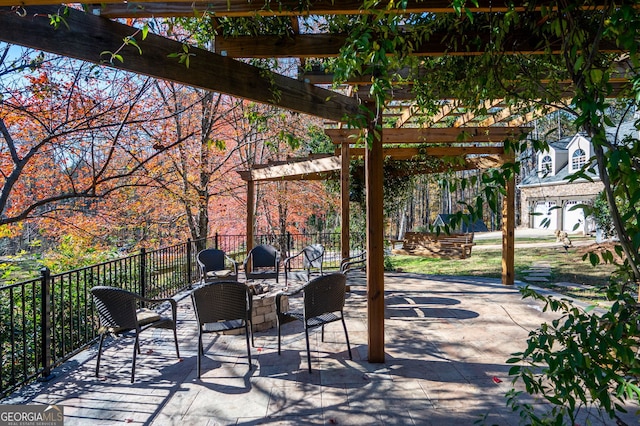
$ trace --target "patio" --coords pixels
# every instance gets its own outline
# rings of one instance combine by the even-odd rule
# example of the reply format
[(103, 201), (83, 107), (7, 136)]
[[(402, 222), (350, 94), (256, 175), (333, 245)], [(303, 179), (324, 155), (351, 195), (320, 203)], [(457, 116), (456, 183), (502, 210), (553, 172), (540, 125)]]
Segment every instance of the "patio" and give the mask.
[[(244, 337), (238, 335), (206, 336), (202, 380), (196, 378), (197, 331), (190, 297), (184, 293), (178, 300), (178, 324), (181, 361), (176, 360), (171, 333), (166, 330), (148, 331), (141, 336), (142, 354), (138, 359), (135, 383), (129, 384), (132, 340), (117, 340), (106, 349), (101, 368), (102, 377), (94, 378), (96, 345), (80, 354), (55, 371), (56, 377), (47, 383), (36, 383), (5, 399), (2, 403), (27, 404), (57, 404), (65, 406), (65, 425), (103, 425), (121, 423), (154, 425), (285, 424), (368, 424), (470, 425), (486, 414), (486, 424), (515, 425), (520, 418), (506, 406), (505, 394), (511, 387), (506, 360), (512, 352), (523, 350), (528, 331), (550, 317), (528, 301), (522, 300), (516, 287), (502, 285), (499, 279), (447, 277), (396, 273), (385, 275), (386, 299), (386, 363), (376, 364), (367, 362), (366, 288), (364, 275), (349, 275), (350, 292), (346, 304), (347, 325), (354, 352), (354, 361), (349, 360), (340, 323), (329, 324), (323, 344), (319, 332), (312, 333), (313, 373), (307, 373), (304, 335), (300, 324), (285, 324), (282, 356), (277, 355), (276, 329), (256, 333), (252, 371), (248, 370)], [(606, 424), (591, 417), (592, 424)]]

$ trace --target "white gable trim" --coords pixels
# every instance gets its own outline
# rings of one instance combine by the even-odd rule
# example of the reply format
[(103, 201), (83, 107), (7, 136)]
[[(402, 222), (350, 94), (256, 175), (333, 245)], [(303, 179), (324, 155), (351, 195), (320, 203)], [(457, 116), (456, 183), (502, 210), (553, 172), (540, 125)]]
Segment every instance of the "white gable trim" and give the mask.
[[(568, 168), (569, 173), (573, 173), (577, 172), (581, 168), (583, 164), (589, 160), (593, 154), (592, 151), (592, 146), (590, 141), (580, 134), (576, 134), (572, 140), (567, 147), (568, 153)], [(581, 159), (574, 158), (574, 154), (580, 149), (584, 151), (585, 157), (583, 162)], [(579, 160), (581, 161), (574, 161)]]
[[(550, 176), (554, 176), (556, 173), (556, 156), (555, 149), (549, 146), (549, 149), (538, 153), (537, 162), (537, 169), (539, 177)], [(550, 170), (545, 170), (543, 166), (543, 161), (548, 155), (551, 159)]]

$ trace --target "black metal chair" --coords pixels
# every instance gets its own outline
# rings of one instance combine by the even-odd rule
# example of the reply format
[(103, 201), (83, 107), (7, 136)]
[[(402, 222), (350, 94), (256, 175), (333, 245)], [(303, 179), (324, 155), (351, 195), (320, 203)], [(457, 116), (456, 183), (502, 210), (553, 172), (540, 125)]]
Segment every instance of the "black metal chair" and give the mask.
[(297, 278), (301, 275), (293, 272), (293, 265), (300, 257), (302, 260), (302, 267), (304, 271), (304, 275), (305, 281), (309, 281), (311, 279), (312, 269), (318, 269), (320, 275), (323, 275), (323, 262), (325, 250), (321, 244), (313, 244), (306, 247), (298, 253), (285, 259), (283, 262), (283, 266), (285, 277), (285, 285), (288, 285), (288, 279), (290, 275)]
[(235, 281), (215, 281), (204, 285), (192, 291), (192, 299), (198, 326), (198, 344), (197, 369), (198, 379), (201, 375), (201, 358), (204, 354), (203, 339), (203, 333), (215, 333), (244, 328), (246, 337), (249, 368), (251, 371), (251, 352), (249, 340), (251, 334), (251, 345), (253, 345), (252, 320), (252, 293), (246, 284)]
[(275, 278), (276, 283), (278, 282), (280, 262), (280, 253), (274, 246), (267, 244), (259, 245), (251, 249), (244, 260), (243, 265), (246, 277), (247, 280), (256, 279), (268, 279)]
[(197, 261), (199, 266), (201, 282), (203, 284), (207, 282), (218, 280), (227, 280), (238, 281), (238, 263), (230, 257), (223, 251), (218, 249), (204, 249), (197, 254)]
[[(95, 306), (97, 310), (100, 324), (99, 331), (100, 335), (95, 377), (98, 377), (104, 339), (106, 335), (119, 335), (133, 332), (135, 336), (131, 375), (131, 382), (134, 382), (136, 362), (137, 355), (140, 351), (139, 336), (140, 332), (148, 328), (161, 328), (173, 330), (177, 357), (180, 358), (176, 327), (177, 305), (176, 301), (170, 298), (156, 299), (145, 298), (135, 293), (118, 288), (106, 286), (96, 286), (91, 289)], [(156, 312), (142, 307), (143, 303), (158, 303), (161, 302), (169, 302), (172, 309), (172, 317), (162, 316)]]
[[(350, 360), (352, 356), (346, 324), (343, 313), (345, 301), (346, 277), (343, 273), (338, 272), (321, 276), (313, 279), (295, 291), (278, 293), (275, 298), (277, 314), (278, 340), (278, 354), (281, 354), (281, 328), (283, 323), (295, 320), (303, 321), (305, 333), (307, 351), (308, 369), (311, 374), (311, 360), (309, 338), (309, 329), (322, 326), (322, 341), (324, 341), (324, 325), (336, 321), (341, 321), (343, 326)], [(301, 293), (303, 300), (303, 311), (282, 311), (282, 296), (290, 297)]]

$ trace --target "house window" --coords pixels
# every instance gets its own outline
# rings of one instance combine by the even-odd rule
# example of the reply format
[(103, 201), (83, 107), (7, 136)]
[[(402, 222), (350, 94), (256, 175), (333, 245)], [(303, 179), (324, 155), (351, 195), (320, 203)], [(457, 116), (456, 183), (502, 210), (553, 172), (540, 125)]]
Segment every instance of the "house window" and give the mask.
[(586, 154), (584, 150), (580, 149), (577, 149), (573, 152), (572, 157), (572, 170), (577, 170), (584, 166), (586, 162)]
[(547, 155), (545, 155), (542, 159), (540, 165), (540, 171), (544, 173), (550, 173), (552, 170), (552, 160), (551, 156)]

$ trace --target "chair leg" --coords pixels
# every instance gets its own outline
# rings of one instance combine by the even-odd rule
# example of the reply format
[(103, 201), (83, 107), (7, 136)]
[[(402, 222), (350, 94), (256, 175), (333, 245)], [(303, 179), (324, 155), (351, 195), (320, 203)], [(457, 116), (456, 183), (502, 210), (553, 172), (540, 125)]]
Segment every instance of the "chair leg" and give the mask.
[(177, 334), (177, 328), (176, 330), (175, 324), (173, 330), (175, 344), (176, 350), (177, 358), (180, 358), (178, 343)]
[[(249, 370), (253, 369), (252, 368), (251, 354), (250, 343), (250, 339), (249, 335), (250, 333), (249, 322), (245, 322), (245, 327), (246, 343), (247, 347), (248, 357)], [(253, 337), (252, 335), (251, 340)]]
[(201, 376), (201, 358), (203, 354), (203, 350), (202, 335), (201, 330), (199, 330), (198, 341), (197, 365), (197, 378), (199, 379)]
[(251, 334), (251, 343), (252, 347), (255, 347), (254, 336), (253, 322), (249, 321)]
[(348, 350), (350, 359), (353, 359), (352, 356), (348, 334), (345, 321), (344, 318), (344, 316), (341, 317), (343, 318), (341, 318), (345, 334), (347, 346), (348, 346)]
[(281, 355), (281, 321), (278, 317), (277, 320), (277, 327), (278, 345), (278, 355)]
[(103, 332), (100, 336), (99, 343), (99, 348), (97, 358), (96, 369), (95, 376), (98, 377), (99, 375), (99, 370), (101, 358), (102, 351), (105, 334)]
[(308, 370), (310, 374), (312, 372), (311, 365), (310, 345), (309, 340), (309, 336), (308, 329), (305, 324), (305, 330), (306, 344), (307, 350)]
[(138, 336), (138, 332), (136, 332), (136, 337), (134, 347), (137, 348), (137, 353), (140, 354), (141, 354), (141, 350)]
[[(134, 382), (135, 372), (136, 363), (137, 353), (140, 349), (139, 344), (139, 336), (137, 332), (136, 333), (134, 346), (133, 355), (132, 365), (131, 376), (131, 383), (133, 383)], [(136, 350), (137, 347), (137, 352)]]

